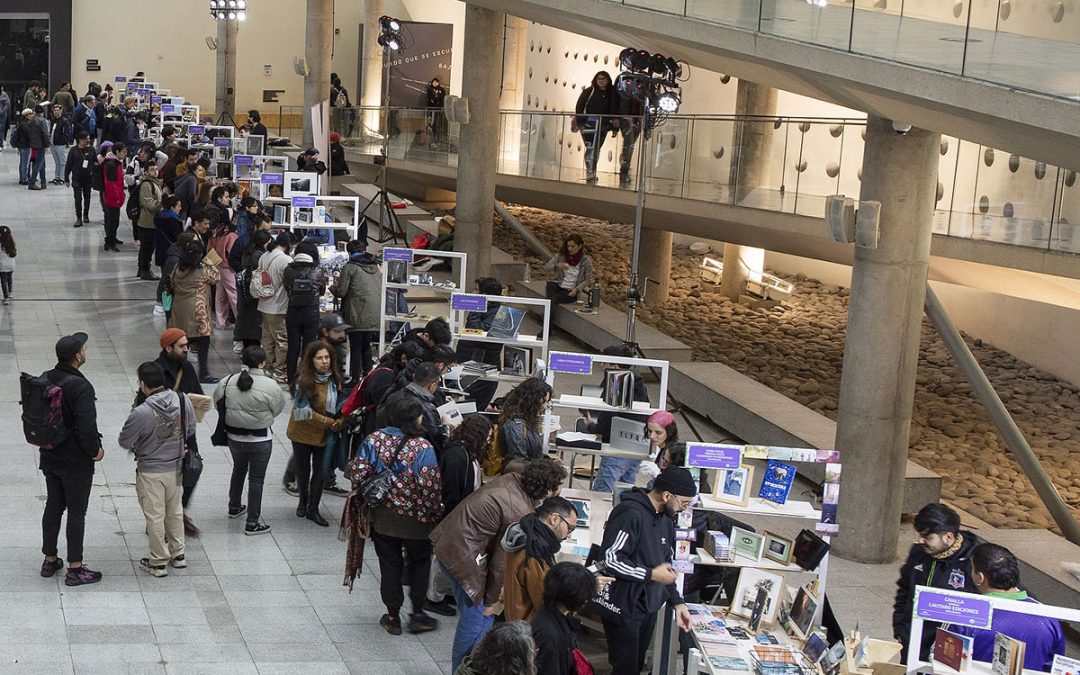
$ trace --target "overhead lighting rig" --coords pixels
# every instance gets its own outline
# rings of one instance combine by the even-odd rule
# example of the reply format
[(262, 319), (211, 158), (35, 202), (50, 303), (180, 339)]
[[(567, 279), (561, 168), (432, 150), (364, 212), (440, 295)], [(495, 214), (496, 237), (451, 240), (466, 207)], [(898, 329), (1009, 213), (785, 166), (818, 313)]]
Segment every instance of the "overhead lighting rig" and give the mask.
[(683, 63), (673, 58), (639, 49), (627, 48), (619, 54), (619, 63), (623, 70), (618, 77), (615, 84), (617, 90), (621, 95), (639, 101), (643, 107), (646, 134), (653, 128), (662, 124), (666, 116), (678, 112), (681, 102), (679, 82), (683, 80)]
[(222, 21), (230, 20), (243, 21), (247, 19), (247, 0), (209, 0), (209, 12), (212, 19)]
[(378, 44), (392, 52), (398, 51), (403, 47), (402, 27), (400, 21), (395, 18), (384, 15), (379, 20), (380, 34), (378, 38)]

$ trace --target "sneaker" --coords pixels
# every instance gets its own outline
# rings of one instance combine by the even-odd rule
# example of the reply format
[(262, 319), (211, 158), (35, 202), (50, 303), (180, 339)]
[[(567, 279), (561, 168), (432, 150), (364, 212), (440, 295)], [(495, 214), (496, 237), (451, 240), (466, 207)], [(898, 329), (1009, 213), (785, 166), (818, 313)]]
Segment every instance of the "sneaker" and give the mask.
[(163, 307), (159, 304), (154, 306), (153, 312), (153, 316), (158, 317), (165, 317), (165, 311)]
[(206, 384), (215, 384), (219, 382), (220, 379), (208, 374), (204, 374), (199, 377), (200, 382)]
[(283, 488), (285, 492), (291, 496), (298, 497), (299, 495), (297, 484), (295, 481), (291, 481), (283, 484)]
[(443, 616), (451, 617), (457, 615), (457, 611), (453, 604), (447, 599), (445, 598), (437, 603), (430, 600), (425, 600), (424, 605), (424, 610), (430, 612)]
[(244, 346), (242, 341), (234, 341), (232, 351), (236, 354), (240, 354), (243, 352)]
[(152, 281), (156, 281), (160, 280), (160, 277), (149, 270), (144, 270), (138, 273), (138, 278), (141, 280)]
[(350, 494), (350, 490), (341, 487), (335, 483), (333, 484), (329, 484), (325, 485), (323, 490), (324, 494), (329, 494), (341, 497), (346, 497)]
[[(50, 563), (47, 559), (42, 562), (40, 573), (41, 577), (50, 578), (54, 576), (56, 572), (60, 571), (64, 566), (64, 561), (59, 557), (54, 561)], [(6, 298), (3, 304), (7, 304)]]
[(160, 578), (168, 575), (167, 566), (166, 564), (156, 565), (151, 564), (148, 558), (142, 558), (139, 562), (139, 566), (146, 571), (152, 576)]
[(271, 532), (271, 527), (263, 523), (257, 523), (255, 524), (249, 524), (245, 526), (245, 535), (250, 536), (254, 536), (263, 534), (267, 534)]
[(172, 558), (169, 564), (173, 567), (177, 569), (182, 569), (187, 567), (186, 559), (184, 554), (182, 554)]
[(402, 629), (400, 619), (398, 616), (392, 616), (388, 614), (384, 614), (380, 619), (379, 625), (391, 635), (402, 635)]
[(68, 568), (65, 580), (65, 585), (70, 586), (78, 586), (100, 582), (103, 573), (91, 570), (84, 566), (77, 568)]
[(629, 186), (631, 183), (631, 178), (628, 174), (624, 174), (620, 173), (619, 178), (619, 185), (622, 187)]
[(9, 298), (5, 298), (2, 300), (2, 304), (5, 305), (5, 306), (10, 304), (10, 302)]
[(228, 507), (228, 518), (233, 519), (239, 517), (247, 512), (247, 505), (241, 505), (237, 507)]
[(412, 634), (434, 631), (438, 625), (438, 621), (420, 611), (420, 613), (411, 614), (407, 628), (408, 632)]

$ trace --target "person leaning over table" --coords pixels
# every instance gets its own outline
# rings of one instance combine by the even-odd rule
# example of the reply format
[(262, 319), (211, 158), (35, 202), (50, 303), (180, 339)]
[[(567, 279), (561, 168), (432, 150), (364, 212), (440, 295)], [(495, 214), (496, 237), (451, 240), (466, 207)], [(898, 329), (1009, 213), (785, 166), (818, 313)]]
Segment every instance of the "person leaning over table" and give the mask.
[(506, 462), (525, 459), (530, 460), (544, 456), (544, 439), (542, 431), (543, 417), (552, 394), (552, 388), (543, 380), (536, 378), (528, 378), (508, 393), (501, 408), (498, 427), (500, 438), (500, 446)]

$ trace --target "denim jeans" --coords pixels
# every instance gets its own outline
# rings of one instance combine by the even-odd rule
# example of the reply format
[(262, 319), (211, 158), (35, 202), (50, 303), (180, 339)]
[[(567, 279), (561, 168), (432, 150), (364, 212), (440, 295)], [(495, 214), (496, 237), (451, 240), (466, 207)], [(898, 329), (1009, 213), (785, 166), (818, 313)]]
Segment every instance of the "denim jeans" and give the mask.
[(31, 149), (27, 148), (19, 148), (19, 181), (24, 184), (29, 182), (29, 173)]
[(32, 186), (36, 181), (40, 181), (40, 184), (43, 188), (46, 184), (46, 157), (47, 151), (44, 148), (37, 150), (37, 154), (31, 165), (29, 173), (29, 181)]
[(262, 495), (267, 467), (272, 453), (272, 440), (246, 442), (229, 439), (228, 444), (233, 460), (233, 467), (230, 480), (229, 497), (229, 508), (240, 507), (245, 479), (248, 481), (248, 494), (247, 525), (254, 525), (260, 522)]
[(69, 149), (68, 146), (52, 145), (50, 151), (54, 164), (54, 179), (58, 181), (63, 180), (67, 154)]
[(462, 661), (472, 650), (485, 634), (491, 630), (494, 620), (494, 616), (485, 616), (483, 602), (474, 604), (464, 590), (446, 567), (440, 562), (440, 566), (449, 579), (459, 614), (458, 621), (452, 644), (452, 665), (451, 672), (455, 672)]
[(592, 492), (612, 493), (615, 481), (634, 484), (640, 461), (631, 459), (610, 457), (602, 457), (599, 470), (592, 486)]

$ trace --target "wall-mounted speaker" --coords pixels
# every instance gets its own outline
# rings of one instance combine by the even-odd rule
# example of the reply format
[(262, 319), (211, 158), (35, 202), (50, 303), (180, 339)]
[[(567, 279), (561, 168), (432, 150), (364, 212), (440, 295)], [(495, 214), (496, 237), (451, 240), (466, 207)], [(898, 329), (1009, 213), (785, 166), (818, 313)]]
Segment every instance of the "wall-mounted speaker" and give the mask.
[(842, 195), (834, 195), (826, 197), (825, 219), (832, 239), (838, 243), (847, 244), (855, 242), (855, 232), (856, 220), (854, 200)]
[(859, 203), (859, 207), (856, 212), (856, 225), (855, 244), (860, 247), (876, 249), (879, 241), (879, 228), (881, 204), (877, 201), (866, 200)]
[(295, 73), (303, 77), (307, 77), (310, 73), (310, 69), (307, 62), (306, 58), (302, 57), (295, 57), (293, 64)]
[(469, 99), (451, 95), (447, 95), (444, 101), (444, 113), (449, 123), (468, 124), (470, 119), (468, 100)]

